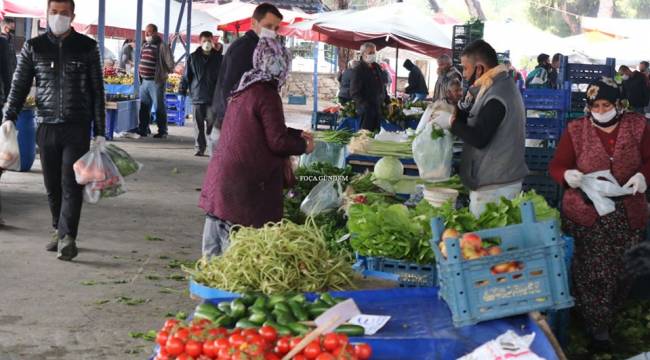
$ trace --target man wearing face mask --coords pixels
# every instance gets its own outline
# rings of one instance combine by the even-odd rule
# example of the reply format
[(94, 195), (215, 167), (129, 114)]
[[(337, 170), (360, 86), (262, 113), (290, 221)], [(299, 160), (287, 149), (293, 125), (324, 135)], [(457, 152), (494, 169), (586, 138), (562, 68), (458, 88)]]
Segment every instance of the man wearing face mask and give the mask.
[(499, 201), (502, 196), (511, 199), (521, 192), (523, 178), (529, 173), (524, 159), (525, 147), (525, 112), (521, 94), (509, 73), (509, 69), (504, 65), (498, 65), (496, 51), (484, 40), (477, 40), (466, 47), (461, 56), (461, 63), (463, 67), (463, 77), (471, 84), (465, 99), (458, 103), (450, 124), (448, 118), (440, 117), (433, 120), (442, 128), (449, 129), (464, 142), (460, 168), (460, 176), (463, 183), (470, 191), (470, 209), (477, 218), (483, 212), (487, 203)]
[(361, 61), (355, 70), (353, 74), (350, 86), (350, 93), (352, 98), (355, 102), (357, 111), (361, 117), (361, 128), (373, 132), (379, 130), (381, 117), (381, 107), (383, 103), (387, 101), (386, 84), (384, 73), (380, 65), (376, 62), (377, 58), (376, 47), (373, 43), (364, 43), (360, 49)]
[(189, 89), (192, 97), (193, 109), (193, 118), (195, 125), (195, 144), (196, 152), (195, 156), (205, 156), (206, 146), (206, 134), (210, 135), (213, 125), (213, 121), (207, 116), (209, 107), (211, 104), (218, 77), (220, 67), (222, 60), (221, 48), (217, 49), (214, 48), (213, 37), (212, 32), (206, 31), (200, 34), (201, 46), (192, 54), (186, 63), (185, 74), (181, 83), (180, 93), (185, 95)]
[(17, 62), (16, 53), (15, 36), (15, 32), (16, 24), (14, 18), (4, 18), (0, 24), (2, 32), (0, 36), (6, 39), (9, 45), (8, 50), (10, 56), (8, 57), (9, 65), (9, 72), (12, 78), (16, 67)]
[(537, 58), (538, 65), (536, 66), (534, 70), (529, 73), (526, 79), (526, 88), (547, 88), (551, 87), (550, 79), (549, 74), (552, 68), (549, 55), (542, 53)]
[(214, 94), (211, 108), (212, 114), (215, 120), (214, 127), (220, 131), (225, 114), (229, 97), (239, 83), (243, 74), (253, 68), (253, 54), (260, 38), (260, 37), (275, 38), (277, 37), (276, 33), (283, 17), (278, 8), (271, 4), (267, 3), (262, 3), (256, 7), (252, 16), (251, 23), (251, 30), (247, 31), (244, 36), (238, 39), (229, 46), (224, 58), (219, 72), (218, 81)]
[(145, 42), (142, 47), (141, 58), (138, 70), (141, 83), (139, 95), (140, 99), (139, 126), (137, 132), (140, 136), (145, 137), (149, 134), (149, 125), (151, 121), (151, 111), (154, 104), (156, 111), (156, 121), (158, 128), (158, 133), (153, 137), (163, 139), (167, 137), (167, 117), (165, 99), (165, 90), (168, 74), (174, 71), (175, 63), (169, 47), (159, 35), (157, 26), (153, 24), (146, 25), (145, 36)]
[(46, 247), (47, 251), (58, 251), (58, 259), (69, 261), (77, 255), (76, 241), (83, 199), (83, 186), (76, 183), (73, 164), (89, 150), (91, 129), (95, 135), (95, 145), (100, 147), (104, 143), (105, 123), (105, 101), (102, 68), (97, 41), (76, 32), (71, 26), (74, 16), (75, 5), (74, 0), (48, 0), (48, 29), (45, 34), (29, 40), (24, 44), (17, 66), (5, 111), (5, 126), (13, 127), (28, 95), (35, 77), (38, 131), (37, 136), (43, 175), (52, 217), (54, 232)]
[(630, 110), (641, 114), (645, 114), (645, 107), (647, 106), (650, 99), (650, 92), (647, 86), (646, 78), (641, 72), (637, 71), (632, 72), (630, 68), (624, 65), (619, 68), (619, 73), (622, 77), (623, 81), (622, 86), (623, 94), (623, 98), (628, 100), (630, 108)]

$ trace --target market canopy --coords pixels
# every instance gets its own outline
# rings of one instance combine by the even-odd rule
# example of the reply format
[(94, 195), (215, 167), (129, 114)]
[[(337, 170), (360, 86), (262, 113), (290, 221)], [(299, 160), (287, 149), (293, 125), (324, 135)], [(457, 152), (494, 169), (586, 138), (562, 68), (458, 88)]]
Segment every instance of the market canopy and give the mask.
[(322, 16), (313, 22), (312, 30), (316, 32), (322, 37), (318, 40), (337, 46), (349, 48), (358, 48), (365, 42), (375, 43), (379, 49), (387, 46), (410, 50), (433, 57), (438, 57), (443, 54), (450, 54), (451, 38), (443, 26), (434, 21), (433, 16), (422, 15), (422, 10), (404, 3), (396, 3), (383, 6), (374, 7), (361, 11), (353, 11), (335, 16)]
[(289, 25), (282, 25), (278, 31), (278, 34), (287, 37), (294, 37), (309, 41), (319, 41), (328, 43), (328, 37), (313, 30), (313, 25), (320, 21), (325, 21), (338, 18), (338, 17), (350, 14), (356, 12), (353, 10), (336, 10), (338, 11), (333, 11), (316, 14), (317, 17), (299, 22)]
[[(221, 5), (217, 4), (198, 3), (192, 6), (206, 13), (217, 20), (219, 30), (231, 32), (244, 32), (249, 30), (251, 26), (251, 18), (257, 4), (242, 2), (233, 2)], [(300, 12), (283, 9), (279, 9), (283, 16), (282, 25), (289, 25), (303, 20), (312, 18), (312, 15)]]
[(8, 17), (29, 18), (40, 18), (45, 16), (46, 10), (46, 1), (42, 0), (0, 0), (0, 18)]

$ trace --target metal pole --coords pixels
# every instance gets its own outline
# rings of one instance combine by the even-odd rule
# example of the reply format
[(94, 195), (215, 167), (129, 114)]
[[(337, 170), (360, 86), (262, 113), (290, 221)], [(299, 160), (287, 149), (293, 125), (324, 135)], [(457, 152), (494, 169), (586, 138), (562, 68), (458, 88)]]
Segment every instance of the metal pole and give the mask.
[(313, 116), (317, 116), (318, 106), (318, 70), (319, 46), (320, 42), (315, 42), (313, 50), (314, 62), (314, 67), (313, 86), (314, 90), (313, 91), (314, 96), (313, 105)]
[(25, 40), (27, 40), (31, 39), (32, 35), (32, 30), (33, 22), (31, 18), (25, 18)]
[(191, 35), (192, 16), (191, 18), (192, 12), (192, 0), (187, 0), (187, 16), (186, 23), (187, 21), (186, 36), (186, 59), (189, 59), (190, 54), (191, 38), (192, 33)]
[(105, 43), (105, 23), (106, 7), (105, 0), (99, 0), (98, 21), (98, 25), (97, 33), (100, 56), (101, 61), (105, 60), (104, 59)]
[[(180, 11), (178, 15), (177, 23), (175, 29), (175, 34), (178, 34), (180, 31), (181, 24), (185, 7), (187, 0), (182, 0), (181, 5)], [(173, 42), (171, 50), (172, 50), (172, 55), (175, 51), (176, 43), (177, 42), (177, 38), (175, 38)]]
[(171, 0), (165, 0), (165, 5), (164, 26), (164, 41), (167, 42), (169, 38), (170, 22), (170, 14)]
[(137, 19), (135, 39), (136, 46), (135, 51), (134, 77), (134, 96), (137, 98), (139, 95), (139, 89), (140, 85), (139, 76), (139, 66), (141, 57), (142, 43), (142, 34), (143, 12), (143, 0), (137, 0), (137, 13), (136, 17)]
[(396, 75), (395, 76), (395, 87), (394, 94), (393, 94), (396, 98), (397, 94), (397, 85), (398, 77), (399, 63), (398, 58), (399, 60), (399, 47), (396, 47), (396, 54), (395, 71)]

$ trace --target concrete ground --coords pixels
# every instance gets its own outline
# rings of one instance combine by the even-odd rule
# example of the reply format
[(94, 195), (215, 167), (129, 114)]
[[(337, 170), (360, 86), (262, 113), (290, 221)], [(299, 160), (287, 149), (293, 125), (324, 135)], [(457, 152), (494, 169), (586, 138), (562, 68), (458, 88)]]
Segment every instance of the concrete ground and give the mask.
[[(182, 128), (171, 126), (168, 140), (143, 139), (137, 140), (116, 139), (115, 143), (125, 149), (144, 165), (142, 171), (126, 179), (128, 192), (117, 198), (102, 200), (96, 205), (84, 204), (79, 235), (80, 255), (72, 262), (57, 261), (55, 254), (44, 250), (50, 231), (50, 217), (38, 158), (30, 173), (5, 173), (0, 180), (2, 195), (2, 215), (8, 226), (0, 230), (0, 360), (53, 359), (147, 359), (153, 343), (130, 337), (130, 332), (143, 332), (161, 327), (168, 314), (180, 311), (190, 312), (196, 304), (187, 294), (187, 283), (179, 266), (180, 262), (196, 260), (200, 255), (203, 214), (197, 206), (199, 192), (208, 158), (194, 157), (192, 126), (191, 122)], [(307, 106), (287, 107), (287, 122), (295, 127), (307, 128), (311, 116)]]

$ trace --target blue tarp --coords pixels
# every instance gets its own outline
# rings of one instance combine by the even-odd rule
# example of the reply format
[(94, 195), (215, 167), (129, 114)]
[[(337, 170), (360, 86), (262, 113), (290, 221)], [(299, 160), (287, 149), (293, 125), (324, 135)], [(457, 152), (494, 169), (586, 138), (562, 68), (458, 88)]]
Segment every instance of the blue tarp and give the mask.
[[(484, 343), (495, 338), (508, 330), (512, 330), (521, 335), (535, 333), (535, 340), (530, 349), (541, 357), (549, 360), (558, 359), (549, 341), (535, 322), (525, 315), (490, 321), (460, 328), (454, 328), (449, 308), (438, 296), (438, 288), (396, 288), (391, 289), (338, 292), (332, 293), (336, 296), (353, 298), (363, 313), (373, 315), (391, 315), (391, 321), (375, 335), (361, 338), (353, 338), (354, 341), (365, 342), (373, 347), (373, 359), (382, 360), (408, 360), (455, 359), (469, 353)], [(193, 283), (190, 287), (191, 293), (208, 300), (210, 295), (227, 296), (227, 293), (210, 292), (208, 288)], [(226, 300), (218, 297), (214, 302)]]

